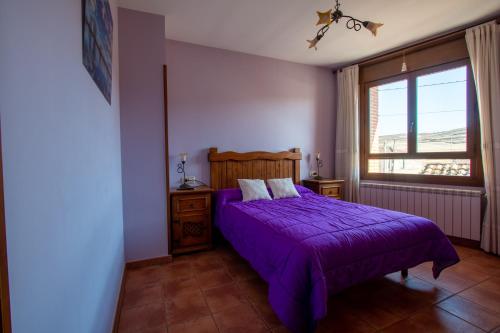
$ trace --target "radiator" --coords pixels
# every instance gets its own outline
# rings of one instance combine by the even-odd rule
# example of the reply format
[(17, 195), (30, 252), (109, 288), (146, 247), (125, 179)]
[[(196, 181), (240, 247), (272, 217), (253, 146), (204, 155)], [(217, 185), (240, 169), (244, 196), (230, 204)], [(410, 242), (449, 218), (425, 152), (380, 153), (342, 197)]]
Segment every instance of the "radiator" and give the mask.
[(360, 188), (360, 201), (364, 204), (407, 213), (428, 218), (439, 226), (447, 235), (476, 241), (480, 241), (481, 223), (481, 198), (483, 194), (482, 190), (472, 189), (457, 189), (437, 187), (428, 187), (409, 185), (398, 185), (375, 183), (361, 183)]

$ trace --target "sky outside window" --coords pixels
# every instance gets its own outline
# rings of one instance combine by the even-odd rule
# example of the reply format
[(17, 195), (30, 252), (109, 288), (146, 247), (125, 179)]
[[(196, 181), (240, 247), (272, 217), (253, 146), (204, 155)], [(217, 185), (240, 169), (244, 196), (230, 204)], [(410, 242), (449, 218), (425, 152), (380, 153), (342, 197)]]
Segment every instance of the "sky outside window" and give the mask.
[(398, 81), (370, 88), (370, 149), (371, 153), (407, 153), (407, 80)]
[(467, 104), (467, 67), (462, 67), (417, 77), (417, 152), (435, 152), (466, 151)]

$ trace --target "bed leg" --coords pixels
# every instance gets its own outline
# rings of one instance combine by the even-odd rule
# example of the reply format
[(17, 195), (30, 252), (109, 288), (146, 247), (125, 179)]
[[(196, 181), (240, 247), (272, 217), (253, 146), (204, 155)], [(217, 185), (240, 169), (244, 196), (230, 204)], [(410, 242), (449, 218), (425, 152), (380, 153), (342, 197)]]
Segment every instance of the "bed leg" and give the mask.
[(408, 276), (408, 269), (405, 269), (401, 270), (401, 276), (406, 279)]

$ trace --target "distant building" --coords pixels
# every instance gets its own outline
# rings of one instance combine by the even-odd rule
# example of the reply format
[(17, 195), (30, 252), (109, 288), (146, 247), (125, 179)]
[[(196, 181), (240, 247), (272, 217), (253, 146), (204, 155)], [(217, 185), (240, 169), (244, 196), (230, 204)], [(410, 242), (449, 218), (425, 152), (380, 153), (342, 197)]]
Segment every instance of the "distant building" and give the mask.
[[(417, 174), (435, 175), (466, 176), (470, 176), (470, 160), (440, 159), (422, 159), (418, 160), (400, 159), (392, 159), (390, 160), (369, 160), (369, 172), (380, 173)], [(452, 130), (433, 133), (423, 133), (418, 135), (417, 140), (417, 152), (455, 152), (466, 151), (466, 137), (467, 133), (466, 128), (461, 128)], [(396, 134), (394, 135), (388, 135), (378, 136), (377, 141), (372, 138), (372, 151), (377, 151), (381, 153), (389, 153), (406, 151), (407, 142), (407, 138), (406, 134)], [(375, 123), (370, 125), (376, 126), (376, 120)]]

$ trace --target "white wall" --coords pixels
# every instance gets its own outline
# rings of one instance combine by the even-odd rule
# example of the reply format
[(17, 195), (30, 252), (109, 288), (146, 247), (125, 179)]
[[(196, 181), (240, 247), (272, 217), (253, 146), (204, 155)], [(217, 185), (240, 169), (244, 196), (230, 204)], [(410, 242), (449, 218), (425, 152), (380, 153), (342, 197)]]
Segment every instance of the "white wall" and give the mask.
[(205, 182), (209, 182), (208, 147), (218, 147), (220, 151), (232, 150), (239, 151), (265, 150), (270, 151), (281, 151), (296, 147), (302, 149), (301, 178), (308, 178), (310, 169), (315, 169), (314, 153), (320, 151), (325, 162), (320, 174), (327, 177), (333, 174), (335, 118), (335, 81), (331, 69), (304, 65), (263, 57), (185, 43), (167, 39), (166, 50), (168, 71), (170, 180), (173, 186), (179, 185), (180, 175), (176, 172), (180, 152), (189, 152), (187, 175), (193, 175)]
[(165, 134), (163, 80), (163, 67), (165, 60), (164, 35), (165, 29), (165, 17), (126, 9), (119, 8), (120, 26), (120, 100), (123, 182), (124, 224), (126, 261), (131, 261), (166, 256), (168, 251), (166, 220), (166, 207)]
[(82, 64), (81, 0), (18, 0), (0, 2), (0, 114), (2, 122), (2, 133), (9, 274), (13, 333), (46, 333), (110, 332), (124, 264), (120, 144), (116, 5), (112, 2), (115, 29), (113, 53), (113, 86), (112, 107), (108, 104)]

